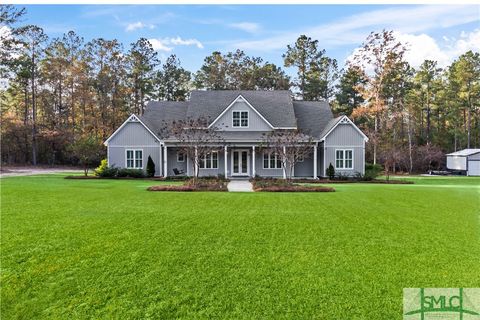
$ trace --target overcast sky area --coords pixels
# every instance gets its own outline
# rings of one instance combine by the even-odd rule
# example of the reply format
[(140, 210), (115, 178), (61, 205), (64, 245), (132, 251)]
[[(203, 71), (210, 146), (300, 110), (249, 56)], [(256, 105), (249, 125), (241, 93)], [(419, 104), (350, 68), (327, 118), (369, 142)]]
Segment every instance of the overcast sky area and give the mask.
[[(195, 72), (202, 64), (204, 57), (215, 51), (227, 52), (239, 48), (249, 55), (260, 56), (266, 60), (283, 67), (282, 55), (287, 45), (293, 43), (301, 33), (318, 40), (321, 48), (326, 49), (327, 55), (337, 59), (341, 68), (355, 48), (359, 47), (371, 31), (394, 30), (398, 38), (409, 45), (410, 49), (405, 58), (414, 66), (418, 66), (424, 59), (438, 60), (440, 66), (445, 66), (467, 50), (480, 51), (480, 5), (282, 5), (243, 6), (233, 5), (134, 5), (28, 5), (26, 18), (22, 22), (41, 26), (50, 37), (58, 37), (72, 29), (88, 41), (94, 38), (119, 39), (127, 50), (130, 43), (141, 37), (149, 39), (163, 61), (169, 54), (176, 54), (187, 69)], [(287, 70), (291, 75), (294, 70)]]

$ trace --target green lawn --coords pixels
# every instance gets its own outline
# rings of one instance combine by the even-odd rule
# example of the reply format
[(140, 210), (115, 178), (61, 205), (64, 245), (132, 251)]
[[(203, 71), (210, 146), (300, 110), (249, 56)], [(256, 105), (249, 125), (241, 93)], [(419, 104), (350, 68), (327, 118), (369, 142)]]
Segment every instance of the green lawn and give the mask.
[(402, 319), (402, 288), (407, 287), (480, 287), (480, 178), (415, 178), (415, 185), (337, 184), (335, 193), (179, 193), (146, 192), (146, 187), (160, 182), (124, 180), (66, 180), (60, 175), (7, 178), (1, 180), (1, 264), (2, 272), (1, 311), (2, 319), (80, 319), (101, 318), (124, 319), (212, 319)]

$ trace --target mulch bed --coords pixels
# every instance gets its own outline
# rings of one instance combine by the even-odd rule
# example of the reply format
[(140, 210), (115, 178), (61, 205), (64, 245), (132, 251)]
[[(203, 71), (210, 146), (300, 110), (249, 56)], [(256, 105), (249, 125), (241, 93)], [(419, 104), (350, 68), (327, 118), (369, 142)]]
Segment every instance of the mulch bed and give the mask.
[(108, 177), (90, 176), (79, 175), (75, 176), (65, 176), (65, 179), (105, 179), (124, 180), (140, 180), (159, 181), (167, 181), (163, 178), (159, 177), (152, 177), (154, 178), (148, 177), (143, 177), (139, 178), (131, 177)]
[(183, 192), (206, 191), (214, 191), (227, 192), (228, 190), (227, 185), (228, 181), (220, 179), (200, 179), (197, 184), (193, 184), (192, 180), (188, 180), (182, 185), (164, 185), (152, 186), (146, 189), (149, 191), (178, 191)]
[[(385, 184), (414, 184), (414, 182), (412, 181), (398, 180), (372, 180), (368, 181), (360, 180), (355, 180), (351, 179), (345, 180), (340, 180), (318, 179), (293, 179), (293, 183), (298, 183), (321, 184), (329, 184), (336, 183), (334, 184), (349, 183), (362, 183)], [(279, 179), (266, 179), (268, 180), (277, 181), (281, 179)], [(264, 181), (266, 180), (262, 180), (260, 181)]]
[(254, 191), (261, 192), (333, 192), (336, 190), (332, 187), (318, 186), (312, 186), (296, 184), (296, 181), (289, 184), (285, 180), (275, 179), (259, 179), (251, 181), (253, 186)]
[(331, 187), (313, 186), (290, 185), (280, 186), (276, 185), (272, 185), (272, 186), (261, 187), (255, 188), (254, 186), (254, 190), (257, 192), (335, 192), (335, 189)]

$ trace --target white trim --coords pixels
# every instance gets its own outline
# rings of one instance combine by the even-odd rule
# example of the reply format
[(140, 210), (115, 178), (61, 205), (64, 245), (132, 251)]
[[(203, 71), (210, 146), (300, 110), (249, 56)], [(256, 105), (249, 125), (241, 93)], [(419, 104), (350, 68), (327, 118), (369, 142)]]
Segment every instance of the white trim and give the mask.
[(363, 137), (365, 141), (368, 141), (369, 139), (351, 120), (346, 116), (342, 116), (332, 128), (322, 137), (320, 141), (325, 141), (326, 137), (340, 124), (351, 124)]
[[(213, 151), (208, 153), (210, 156), (210, 162), (211, 168), (207, 168), (206, 166), (207, 160), (207, 154), (205, 154), (203, 159), (203, 163), (205, 167), (203, 169), (200, 165), (199, 168), (199, 169), (204, 170), (218, 170), (219, 168), (219, 160), (218, 151)], [(216, 154), (217, 166), (215, 167), (213, 167), (214, 160), (213, 158), (213, 154)]]
[(286, 179), (287, 175), (286, 171), (287, 169), (287, 163), (285, 155), (286, 155), (286, 146), (283, 146), (282, 164), (283, 170), (283, 178)]
[[(231, 153), (231, 176), (250, 176), (250, 150), (248, 149), (232, 149)], [(235, 173), (234, 170), (234, 153), (237, 152), (247, 152), (247, 172), (245, 173)], [(241, 157), (239, 159), (239, 168), (241, 168), (240, 162), (242, 162)]]
[(164, 146), (163, 153), (163, 176), (166, 177), (168, 176), (168, 148), (165, 144)]
[[(342, 148), (344, 149), (336, 149), (334, 150), (335, 156), (335, 164), (334, 166), (336, 170), (354, 170), (354, 149), (348, 149)], [(350, 168), (345, 167), (346, 161), (347, 161), (346, 156), (346, 151), (351, 151), (352, 155), (351, 159), (352, 163), (352, 167)], [(337, 159), (338, 161), (337, 155), (337, 151), (342, 151), (343, 153), (343, 158), (342, 162), (343, 166), (341, 167), (337, 167)]]
[(317, 144), (315, 144), (314, 147), (314, 158), (313, 162), (314, 161), (313, 167), (314, 175), (313, 173), (314, 177), (312, 178), (317, 179), (317, 161), (318, 163), (317, 155), (318, 151)]
[[(276, 167), (279, 155), (276, 152), (272, 151), (264, 150), (262, 154), (262, 169), (269, 170), (278, 170), (283, 169), (283, 166), (279, 166), (281, 167), (279, 168)], [(274, 154), (275, 156), (275, 168), (270, 168), (271, 159), (271, 155)], [(268, 154), (268, 168), (265, 167), (265, 163), (264, 158), (265, 154)], [(281, 159), (280, 160), (281, 162)]]
[(325, 142), (323, 142), (323, 172), (322, 177), (326, 177), (326, 149)]
[[(125, 149), (125, 168), (130, 169), (143, 169), (144, 167), (144, 154), (143, 149)], [(137, 159), (136, 154), (137, 151), (141, 151), (142, 153), (141, 162), (142, 160), (142, 165), (141, 167), (137, 167), (136, 164)], [(128, 167), (128, 162), (127, 153), (128, 151), (132, 151), (133, 153), (133, 157), (132, 159), (133, 163), (133, 167)]]
[(362, 145), (325, 145), (325, 147), (330, 148), (361, 148), (364, 146)]
[[(249, 128), (250, 120), (249, 114), (249, 110), (232, 110), (232, 128), (243, 128), (241, 129)], [(234, 112), (239, 112), (240, 114), (240, 118), (238, 119), (240, 124), (239, 126), (234, 126), (234, 120), (233, 113), (236, 113)], [(241, 125), (242, 121), (242, 117), (241, 116), (242, 112), (246, 112), (247, 114), (247, 126), (243, 126)]]
[(228, 148), (225, 144), (224, 149), (224, 174), (226, 179), (228, 175), (228, 168), (227, 170), (228, 166), (227, 164), (228, 160)]
[(114, 146), (110, 145), (109, 148), (158, 148), (161, 146), (157, 145), (116, 145)]
[(252, 146), (252, 176), (255, 177), (256, 175), (256, 163), (255, 165), (256, 158), (255, 160), (256, 156), (256, 147), (254, 146)]
[(223, 112), (207, 127), (210, 128), (228, 111), (239, 99), (242, 99), (249, 107), (255, 111), (259, 117), (273, 129), (275, 129), (255, 108), (240, 94), (239, 94), (227, 108), (225, 108)]
[(128, 123), (133, 122), (138, 122), (142, 124), (148, 132), (150, 132), (154, 137), (157, 141), (161, 143), (161, 141), (145, 124), (141, 121), (139, 117), (138, 118), (135, 114), (131, 114), (117, 130), (111, 135), (110, 136), (104, 143), (105, 146), (108, 146), (108, 142)]
[[(181, 152), (182, 151), (178, 151), (176, 152), (177, 162), (180, 163), (184, 163), (185, 161), (185, 157), (186, 159), (185, 153)], [(179, 160), (179, 155), (182, 155), (183, 160)]]

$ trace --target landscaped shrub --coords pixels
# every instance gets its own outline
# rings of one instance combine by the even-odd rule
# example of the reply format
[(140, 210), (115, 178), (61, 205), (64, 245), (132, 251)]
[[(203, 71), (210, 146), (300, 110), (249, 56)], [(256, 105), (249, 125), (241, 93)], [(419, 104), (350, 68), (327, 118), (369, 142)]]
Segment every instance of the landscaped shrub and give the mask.
[(94, 171), (95, 176), (105, 178), (112, 178), (117, 176), (118, 169), (114, 167), (110, 167), (109, 168), (107, 159), (103, 159), (100, 164)]
[(150, 155), (148, 157), (146, 170), (148, 178), (149, 177), (154, 177), (155, 173), (155, 165)]
[(143, 170), (139, 169), (127, 169), (123, 168), (118, 170), (117, 177), (122, 177), (139, 178), (143, 178), (145, 177), (145, 173)]
[(374, 164), (366, 163), (365, 166), (365, 172), (363, 176), (363, 180), (368, 181), (369, 181), (373, 180), (379, 176), (382, 170), (382, 166), (378, 164)]
[(330, 163), (326, 171), (326, 173), (329, 179), (332, 180), (335, 178), (335, 170), (332, 164), (333, 163)]

